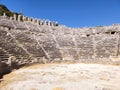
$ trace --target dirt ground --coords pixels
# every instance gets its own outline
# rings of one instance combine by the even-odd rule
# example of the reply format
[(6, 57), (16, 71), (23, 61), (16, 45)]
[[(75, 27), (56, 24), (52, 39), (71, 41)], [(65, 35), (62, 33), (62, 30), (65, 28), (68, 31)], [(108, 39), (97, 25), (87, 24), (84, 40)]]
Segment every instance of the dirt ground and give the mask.
[(120, 90), (120, 66), (108, 65), (90, 64), (79, 64), (75, 63), (77, 64), (41, 64), (33, 65), (26, 67), (24, 67), (18, 70), (16, 70), (7, 75), (4, 76), (3, 80), (0, 84), (0, 90)]

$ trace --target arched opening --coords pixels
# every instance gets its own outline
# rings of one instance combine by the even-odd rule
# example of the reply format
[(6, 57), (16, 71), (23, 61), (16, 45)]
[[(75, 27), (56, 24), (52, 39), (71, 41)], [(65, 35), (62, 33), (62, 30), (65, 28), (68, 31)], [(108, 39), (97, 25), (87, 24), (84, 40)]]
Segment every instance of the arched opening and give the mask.
[(111, 34), (115, 34), (117, 32), (113, 31), (112, 30)]
[(91, 35), (89, 34), (85, 35), (88, 37)]

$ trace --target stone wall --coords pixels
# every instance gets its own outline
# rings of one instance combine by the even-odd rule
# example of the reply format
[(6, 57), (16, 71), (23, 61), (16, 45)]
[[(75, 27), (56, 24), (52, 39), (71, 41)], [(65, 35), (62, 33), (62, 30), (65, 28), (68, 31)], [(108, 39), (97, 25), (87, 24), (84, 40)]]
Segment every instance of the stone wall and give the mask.
[[(24, 16), (20, 14), (16, 15), (15, 13), (13, 16), (9, 17), (5, 14), (7, 13), (4, 13), (3, 16), (0, 16), (1, 19), (6, 19), (15, 21), (19, 21), (15, 23), (16, 25), (21, 22), (27, 22), (32, 23), (36, 25), (43, 25), (52, 26), (53, 27), (58, 26), (58, 23), (53, 21), (42, 19), (31, 18), (26, 16)], [(21, 25), (22, 25), (22, 24), (21, 23)]]
[(105, 26), (101, 27), (85, 28), (70, 28), (63, 26), (54, 27), (50, 27), (46, 25), (38, 25), (34, 23), (17, 21), (13, 20), (10, 20), (6, 18), (0, 18), (0, 63), (4, 63), (9, 66), (7, 67), (16, 68), (17, 66), (21, 66), (27, 64), (39, 62), (40, 63), (61, 62), (77, 62), (98, 63), (113, 63), (115, 62), (120, 63), (119, 54), (120, 56), (120, 25)]

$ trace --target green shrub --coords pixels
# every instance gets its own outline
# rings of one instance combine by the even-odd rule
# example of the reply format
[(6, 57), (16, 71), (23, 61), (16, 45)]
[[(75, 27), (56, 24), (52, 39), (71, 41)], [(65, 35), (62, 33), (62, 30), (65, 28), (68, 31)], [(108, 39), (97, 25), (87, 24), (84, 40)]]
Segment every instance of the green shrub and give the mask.
[(17, 14), (19, 13), (12, 12), (4, 5), (0, 4), (0, 16), (4, 14), (5, 12), (8, 17), (13, 16), (13, 14), (19, 15)]

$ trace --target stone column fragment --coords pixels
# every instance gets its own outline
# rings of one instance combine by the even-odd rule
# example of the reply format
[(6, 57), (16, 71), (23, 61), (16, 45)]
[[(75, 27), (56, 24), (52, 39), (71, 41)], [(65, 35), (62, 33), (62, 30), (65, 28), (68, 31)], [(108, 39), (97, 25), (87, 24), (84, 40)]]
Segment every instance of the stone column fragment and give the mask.
[(17, 20), (17, 17), (15, 13), (13, 16), (14, 21), (15, 20)]
[(18, 21), (21, 21), (21, 15), (18, 15)]

